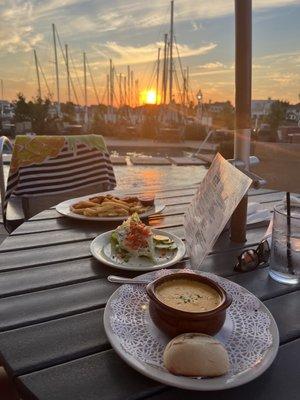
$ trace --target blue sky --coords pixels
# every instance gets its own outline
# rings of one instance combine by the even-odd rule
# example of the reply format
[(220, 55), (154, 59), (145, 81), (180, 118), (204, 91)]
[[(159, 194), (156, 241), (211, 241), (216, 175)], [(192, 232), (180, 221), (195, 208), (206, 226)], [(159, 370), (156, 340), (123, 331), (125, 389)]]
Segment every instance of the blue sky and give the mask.
[[(29, 97), (36, 95), (36, 82), (32, 51), (36, 49), (50, 88), (54, 92), (53, 50), (51, 44), (51, 22), (55, 23), (59, 32), (62, 43), (68, 43), (79, 80), (82, 81), (82, 50), (87, 52), (89, 62), (101, 99), (104, 93), (108, 59), (112, 57), (118, 73), (125, 73), (127, 64), (131, 65), (142, 89), (149, 85), (150, 77), (157, 51), (157, 47), (161, 45), (164, 32), (168, 32), (170, 2), (166, 0), (141, 1), (137, 0), (30, 0), (26, 1), (14, 0), (0, 0), (0, 76), (4, 81), (6, 97), (12, 99), (19, 90)], [(190, 67), (191, 86), (195, 93), (200, 87), (206, 100), (234, 100), (234, 0), (175, 0), (175, 33), (183, 64)], [(278, 98), (297, 103), (300, 90), (300, 0), (253, 0), (253, 98)], [(62, 57), (60, 57), (61, 84), (63, 99), (66, 95), (65, 70)], [(89, 103), (96, 101), (89, 81)], [(43, 92), (46, 96), (46, 89), (43, 83)], [(76, 79), (74, 70), (72, 70), (73, 79)], [(78, 87), (78, 97), (82, 97)]]

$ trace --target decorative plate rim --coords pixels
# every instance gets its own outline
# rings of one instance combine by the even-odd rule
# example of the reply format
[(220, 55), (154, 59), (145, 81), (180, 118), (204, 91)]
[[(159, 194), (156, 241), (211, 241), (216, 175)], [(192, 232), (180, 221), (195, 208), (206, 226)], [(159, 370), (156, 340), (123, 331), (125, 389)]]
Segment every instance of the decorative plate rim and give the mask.
[(168, 236), (172, 239), (179, 244), (177, 253), (172, 259), (168, 261), (164, 264), (151, 266), (147, 267), (132, 267), (125, 264), (125, 265), (118, 264), (112, 261), (108, 260), (96, 251), (95, 247), (101, 239), (104, 240), (109, 236), (110, 236), (113, 230), (103, 233), (94, 238), (90, 245), (90, 250), (94, 258), (95, 258), (102, 263), (114, 268), (130, 271), (140, 271), (141, 273), (153, 271), (167, 268), (181, 261), (185, 254), (186, 250), (184, 242), (177, 236), (173, 234), (160, 229), (152, 228), (152, 232), (155, 234)]
[[(268, 369), (274, 360), (277, 354), (279, 346), (279, 334), (277, 325), (272, 315), (265, 305), (252, 293), (237, 283), (231, 282), (243, 289), (247, 293), (254, 297), (259, 303), (260, 309), (266, 313), (270, 319), (270, 332), (272, 336), (272, 344), (266, 351), (261, 361), (255, 366), (247, 370), (235, 375), (234, 379), (226, 382), (224, 377), (218, 377), (211, 379), (206, 379), (192, 378), (174, 375), (169, 372), (147, 363), (143, 363), (125, 351), (122, 346), (117, 336), (113, 331), (110, 322), (110, 304), (117, 295), (121, 287), (116, 290), (110, 297), (106, 305), (103, 318), (105, 331), (109, 341), (116, 352), (126, 363), (139, 372), (148, 377), (164, 384), (184, 389), (202, 391), (223, 390), (243, 385), (255, 379)], [(215, 275), (219, 278), (226, 280), (228, 279)], [(202, 271), (192, 271), (197, 273), (206, 272)], [(172, 272), (182, 271), (184, 270), (172, 270)], [(141, 275), (133, 279), (140, 279)]]
[[(74, 198), (63, 201), (56, 205), (55, 208), (58, 213), (64, 216), (75, 219), (89, 221), (117, 221), (115, 222), (127, 220), (128, 216), (104, 217), (89, 217), (82, 215), (73, 213), (70, 209), (70, 206), (76, 202), (84, 200), (87, 200), (94, 195), (92, 193), (91, 195)], [(165, 209), (166, 205), (155, 202), (153, 207), (150, 210), (139, 215), (140, 218), (145, 218), (155, 214), (161, 213)]]

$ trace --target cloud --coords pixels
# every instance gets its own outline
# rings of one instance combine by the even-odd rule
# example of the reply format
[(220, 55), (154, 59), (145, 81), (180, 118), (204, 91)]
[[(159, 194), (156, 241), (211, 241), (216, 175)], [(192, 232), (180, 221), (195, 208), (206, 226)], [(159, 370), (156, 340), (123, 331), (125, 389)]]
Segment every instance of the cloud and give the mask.
[(268, 76), (269, 79), (279, 84), (284, 86), (288, 84), (295, 83), (295, 84), (300, 81), (300, 75), (295, 73), (289, 72), (274, 72)]
[(195, 21), (191, 21), (192, 29), (194, 31), (204, 30), (204, 28), (203, 24), (202, 24), (199, 22)]
[(193, 72), (189, 75), (195, 77), (199, 76), (212, 75), (229, 74), (227, 73), (234, 75), (234, 73), (233, 69), (223, 69), (219, 70), (209, 70), (207, 71)]
[[(73, 25), (79, 15), (72, 10), (80, 7), (80, 16), (88, 18), (91, 24), (76, 24), (81, 32), (85, 31), (90, 32), (94, 30), (94, 33), (116, 31), (122, 31), (134, 28), (147, 29), (169, 24), (169, 2), (163, 2), (160, 0), (151, 0), (150, 2), (131, 0), (121, 0), (100, 1), (86, 0), (84, 8), (81, 0), (52, 0), (44, 1), (33, 0), (25, 2), (32, 5), (34, 9), (33, 18), (36, 20), (44, 18), (55, 20), (60, 18), (63, 11), (64, 17), (68, 19), (68, 24)], [(176, 0), (175, 5), (175, 18), (176, 24), (187, 21), (190, 22), (194, 31), (204, 29), (200, 20), (211, 19), (234, 14), (234, 2), (231, 0), (216, 0), (208, 2), (204, 0), (193, 1), (189, 0)], [(263, 11), (283, 6), (299, 4), (299, 0), (255, 0), (253, 3), (253, 9), (259, 11)], [(76, 34), (76, 29), (72, 34)]]
[(297, 51), (286, 52), (274, 53), (265, 55), (260, 57), (260, 60), (286, 60), (288, 56), (290, 59), (290, 57), (294, 58), (294, 56), (300, 56), (300, 50), (295, 50)]
[[(63, 43), (69, 43), (71, 53), (80, 72), (82, 68), (81, 51), (86, 48), (90, 63), (97, 73), (99, 78), (107, 65), (108, 58), (112, 57), (119, 70), (123, 70), (121, 65), (136, 64), (135, 70), (142, 75), (150, 72), (151, 64), (156, 58), (158, 42), (169, 29), (170, 11), (169, 0), (152, 0), (147, 2), (138, 0), (0, 0), (0, 26), (1, 76), (16, 79), (12, 85), (12, 92), (20, 90), (16, 83), (19, 76), (20, 83), (26, 73), (26, 61), (35, 72), (30, 51), (37, 46), (38, 54), (48, 79), (53, 77), (53, 54), (51, 38), (51, 22), (55, 22)], [(181, 42), (179, 48), (182, 58), (205, 55), (202, 65), (194, 66), (197, 62), (196, 58), (189, 61), (194, 81), (218, 82), (219, 86), (232, 80), (233, 69), (231, 55), (226, 48), (215, 52), (217, 37), (222, 35), (215, 26), (221, 27), (222, 21), (212, 20), (234, 14), (234, 2), (230, 0), (216, 0), (208, 2), (207, 0), (175, 0), (175, 32)], [(262, 87), (268, 92), (267, 87), (280, 88), (280, 91), (290, 90), (296, 85), (294, 79), (299, 79), (299, 72), (300, 55), (299, 50), (287, 52), (297, 46), (288, 41), (286, 53), (270, 54), (255, 58), (253, 67), (255, 79), (259, 79)], [(267, 18), (278, 15), (281, 11), (275, 8), (299, 5), (299, 0), (253, 0), (253, 9), (256, 17)], [(204, 31), (202, 35), (192, 33), (203, 29), (203, 25), (208, 29), (212, 25), (212, 34), (217, 36), (207, 36), (210, 43), (204, 44), (199, 40), (208, 32)], [(284, 73), (295, 74), (294, 78)], [(273, 75), (266, 74), (267, 68)], [(150, 67), (142, 65), (148, 63)]]
[[(107, 59), (112, 57), (115, 65), (138, 64), (151, 62), (155, 60), (157, 56), (157, 47), (164, 47), (162, 42), (153, 43), (141, 46), (122, 45), (116, 42), (108, 42), (104, 45), (95, 45), (94, 49), (95, 48), (101, 56)], [(196, 56), (206, 54), (211, 51), (217, 47), (217, 43), (209, 43), (199, 47), (192, 48), (185, 44), (177, 44), (178, 50), (181, 58)], [(101, 63), (107, 63), (107, 60), (106, 60)]]
[(35, 31), (31, 23), (31, 20), (33, 8), (31, 3), (27, 1), (23, 2), (19, 1), (11, 1), (13, 2), (4, 1), (4, 6), (0, 11), (0, 18), (1, 22), (0, 27), (0, 50), (4, 51), (8, 53), (27, 52), (43, 40), (43, 35), (40, 33)]
[(225, 65), (222, 63), (218, 61), (214, 61), (216, 62), (212, 62), (204, 64), (198, 66), (198, 68), (205, 69), (221, 69), (225, 68)]

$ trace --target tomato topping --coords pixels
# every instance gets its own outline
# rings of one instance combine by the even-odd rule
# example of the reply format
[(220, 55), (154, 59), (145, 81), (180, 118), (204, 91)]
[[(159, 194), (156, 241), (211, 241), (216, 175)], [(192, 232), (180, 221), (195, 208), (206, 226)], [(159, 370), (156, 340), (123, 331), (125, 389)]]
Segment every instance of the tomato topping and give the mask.
[(144, 224), (140, 222), (140, 223), (131, 220), (130, 225), (130, 230), (127, 235), (125, 239), (125, 244), (134, 250), (137, 250), (141, 248), (147, 247), (148, 243), (147, 240), (151, 233), (150, 229)]

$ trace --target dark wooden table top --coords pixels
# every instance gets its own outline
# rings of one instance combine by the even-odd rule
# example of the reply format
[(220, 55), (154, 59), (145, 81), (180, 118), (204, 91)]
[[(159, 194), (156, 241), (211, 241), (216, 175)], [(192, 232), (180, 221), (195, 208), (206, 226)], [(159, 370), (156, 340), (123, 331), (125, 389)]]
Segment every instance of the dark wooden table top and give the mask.
[[(95, 236), (112, 228), (111, 224), (77, 221), (60, 216), (53, 208), (41, 213), (22, 225), (5, 240), (0, 248), (0, 345), (1, 359), (9, 375), (14, 381), (23, 399), (56, 400), (104, 400), (145, 399), (159, 400), (200, 399), (254, 399), (291, 400), (300, 398), (300, 300), (299, 285), (294, 286), (282, 285), (269, 278), (267, 268), (247, 273), (237, 273), (233, 271), (234, 263), (242, 248), (257, 245), (266, 229), (266, 225), (250, 226), (246, 246), (231, 243), (226, 232), (221, 235), (212, 252), (205, 260), (201, 268), (228, 278), (242, 285), (260, 298), (273, 314), (280, 332), (280, 347), (278, 355), (271, 367), (259, 378), (241, 387), (219, 392), (190, 392), (168, 387), (145, 377), (126, 365), (112, 349), (106, 337), (103, 326), (103, 313), (106, 302), (117, 286), (107, 282), (106, 275), (117, 272), (101, 264), (90, 256), (89, 244)], [(194, 186), (189, 188), (160, 191), (156, 196), (167, 206), (162, 215), (150, 218), (149, 225), (165, 229), (184, 239), (183, 214), (195, 190)], [(250, 191), (250, 201), (257, 201), (270, 208), (283, 197), (282, 193), (265, 190)], [(133, 276), (133, 273), (118, 272), (123, 275)]]

